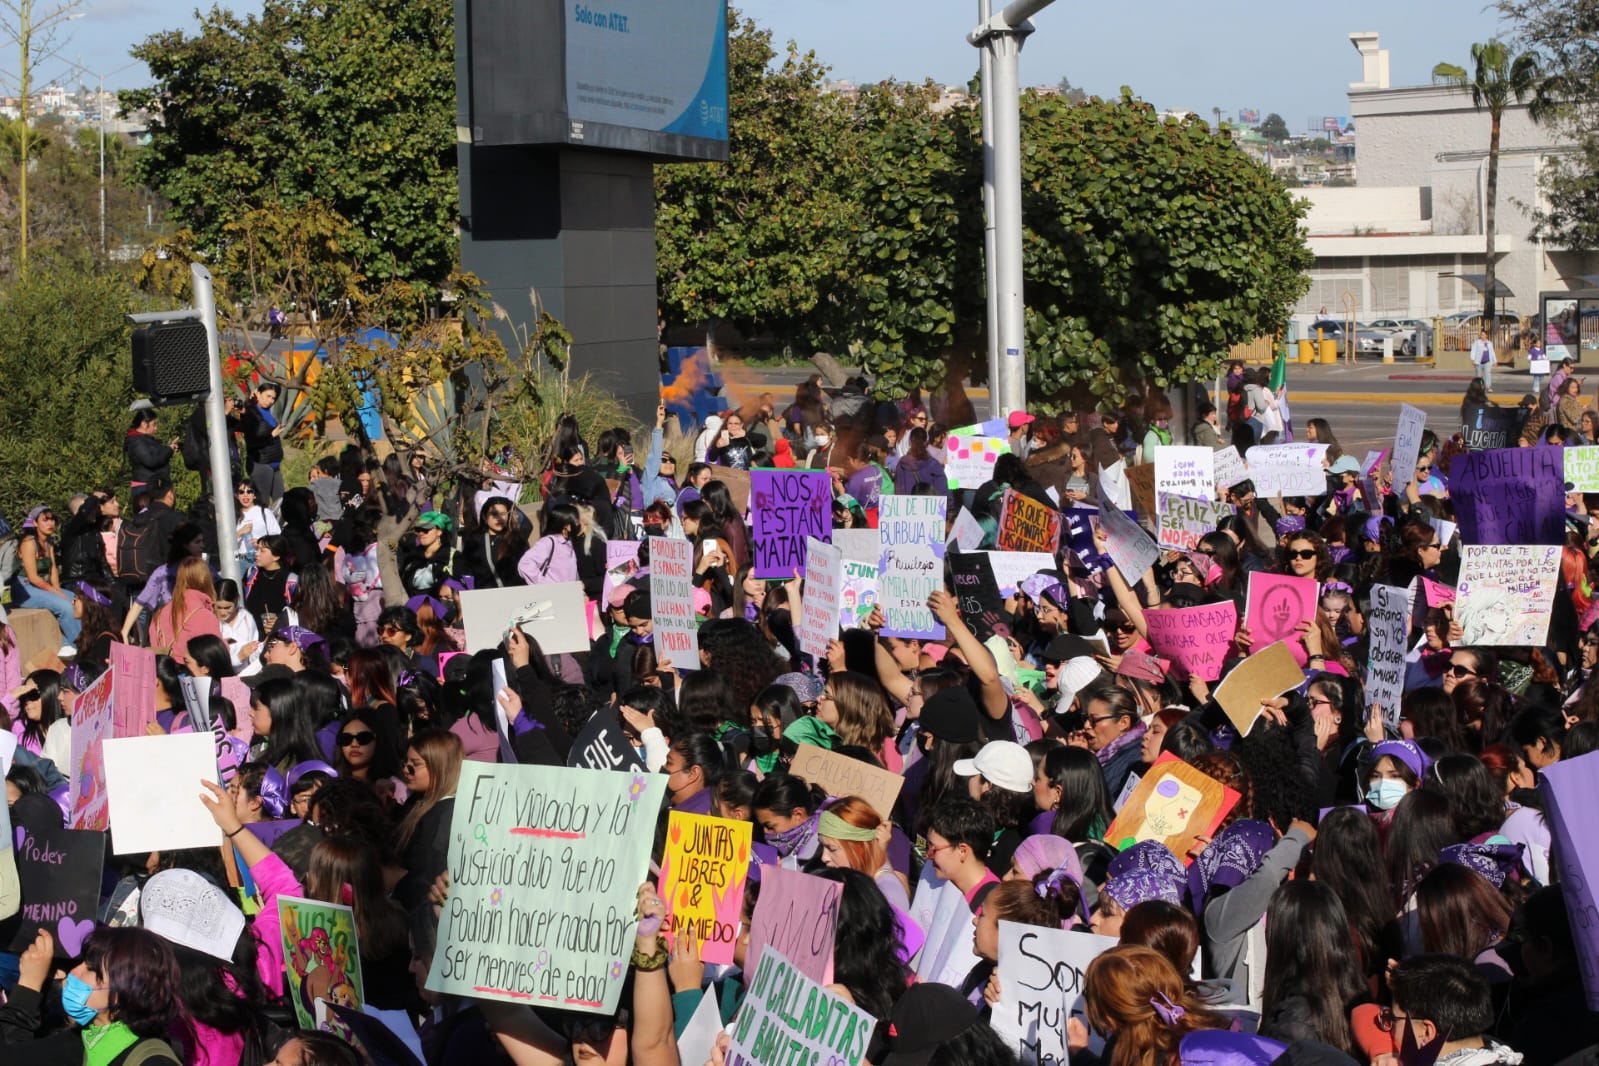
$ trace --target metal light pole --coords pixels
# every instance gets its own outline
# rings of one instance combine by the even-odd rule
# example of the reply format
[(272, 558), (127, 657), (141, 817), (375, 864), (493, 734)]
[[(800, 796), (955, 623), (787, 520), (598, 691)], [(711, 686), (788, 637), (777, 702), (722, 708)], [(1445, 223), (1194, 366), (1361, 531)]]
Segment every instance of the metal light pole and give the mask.
[(106, 79), (143, 62), (136, 60), (109, 72), (101, 73), (90, 70), (80, 62), (71, 65), (79, 72), (97, 78), (99, 87), (96, 102), (98, 112), (99, 154), (99, 219), (100, 245), (103, 257), (108, 254), (107, 225), (106, 145), (107, 135), (106, 110), (104, 100)]
[(990, 15), (988, 0), (979, 0), (980, 25), (968, 34), (968, 42), (982, 50), (986, 74), (983, 89), (983, 138), (987, 229), (985, 271), (989, 295), (988, 329), (991, 348), (991, 367), (997, 362), (997, 373), (991, 373), (992, 415), (997, 418), (1026, 407), (1019, 92), (1019, 55), (1023, 39), (1034, 30), (1028, 19), (1054, 0), (1015, 0), (996, 15)]
[[(998, 331), (994, 326), (998, 319), (998, 293), (990, 268), (995, 261), (995, 214), (991, 134), (993, 123), (992, 61), (989, 50), (983, 47), (980, 51), (980, 96), (984, 174), (983, 182), (984, 248), (986, 311), (987, 364), (989, 389), (989, 419), (1003, 418), (1001, 406), (999, 343)], [(979, 23), (986, 26), (991, 16), (990, 0), (979, 0)]]

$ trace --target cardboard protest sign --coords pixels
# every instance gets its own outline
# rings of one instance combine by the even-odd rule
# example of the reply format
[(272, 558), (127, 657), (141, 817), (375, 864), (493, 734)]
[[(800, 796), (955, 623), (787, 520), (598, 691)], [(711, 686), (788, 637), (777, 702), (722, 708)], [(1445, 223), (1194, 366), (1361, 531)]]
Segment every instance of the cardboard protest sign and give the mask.
[(700, 960), (707, 963), (731, 964), (742, 919), (742, 905), (748, 875), (753, 825), (748, 819), (739, 821), (675, 811), (669, 813), (666, 845), (660, 865), (660, 895), (668, 910), (663, 930), (671, 945), (687, 929), (697, 946)]
[(316, 1028), (315, 1002), (322, 1000), (359, 1008), (365, 999), (354, 914), (352, 907), (289, 896), (279, 896), (278, 905), (288, 994), (301, 1028)]
[(1189, 498), (1173, 495), (1162, 495), (1160, 499), (1157, 530), (1157, 545), (1190, 553), (1197, 549), (1202, 538), (1216, 529), (1217, 517), (1215, 506), (1209, 498)]
[(1589, 493), (1599, 493), (1599, 444), (1564, 449), (1563, 466), (1564, 477), (1570, 491)]
[(769, 949), (760, 957), (747, 993), (730, 1027), (732, 1041), (726, 1055), (727, 1066), (775, 1066), (778, 1062), (853, 1066), (864, 1061), (868, 1043), (877, 1023), (871, 1015), (836, 995), (779, 951)]
[(754, 576), (761, 579), (790, 579), (804, 569), (808, 539), (830, 543), (832, 531), (832, 485), (826, 470), (759, 468), (750, 472), (754, 506), (750, 509)]
[(1397, 732), (1404, 686), (1410, 627), (1409, 598), (1407, 589), (1374, 584), (1371, 589), (1371, 602), (1366, 621), (1369, 637), (1369, 647), (1365, 673), (1367, 703), (1380, 705), (1385, 722)]
[(878, 529), (846, 529), (840, 528), (833, 531), (832, 544), (841, 550), (846, 561), (856, 561), (871, 565), (875, 569), (881, 557), (882, 551)]
[(1272, 699), (1301, 685), (1305, 680), (1303, 672), (1285, 643), (1279, 641), (1257, 651), (1237, 665), (1214, 691), (1213, 696), (1240, 735), (1247, 735), (1261, 712), (1261, 701)]
[(1557, 871), (1574, 941), (1589, 1010), (1599, 1010), (1599, 911), (1599, 901), (1595, 894), (1599, 881), (1599, 751), (1559, 761), (1542, 769), (1540, 793), (1545, 802), (1545, 817), (1552, 834), (1551, 864)]
[(1247, 603), (1244, 625), (1248, 627), (1257, 646), (1298, 637), (1298, 627), (1305, 622), (1314, 622), (1320, 588), (1314, 579), (1282, 574), (1272, 574), (1256, 571), (1249, 574)]
[(1450, 492), (1462, 541), (1469, 545), (1562, 545), (1565, 539), (1565, 483), (1562, 448), (1557, 445), (1472, 452), (1457, 456), (1451, 463)]
[(643, 771), (645, 767), (624, 732), (617, 712), (609, 707), (602, 707), (592, 714), (574, 739), (567, 758), (567, 766), (576, 768), (613, 771)]
[(958, 547), (961, 551), (972, 551), (979, 548), (985, 535), (984, 529), (970, 511), (962, 506), (953, 521), (947, 543)]
[(933, 592), (942, 590), (944, 547), (942, 543), (896, 547), (884, 551), (879, 564), (878, 599), (885, 621), (880, 635), (940, 640), (945, 636), (945, 627), (935, 619), (926, 603)]
[(763, 866), (760, 891), (752, 918), (750, 936), (746, 954), (746, 965), (759, 969), (766, 947), (771, 946), (811, 980), (824, 984), (832, 982), (836, 932), (842, 884), (778, 866)]
[(1054, 557), (1045, 553), (988, 551), (981, 554), (986, 556), (1001, 596), (1009, 596), (1015, 593), (1024, 580), (1040, 572), (1053, 572), (1058, 569)]
[(697, 632), (699, 620), (693, 606), (693, 544), (686, 539), (653, 537), (649, 537), (651, 607), (653, 615), (653, 636), (660, 660), (679, 670), (698, 670), (700, 666)]
[(1154, 461), (1154, 487), (1157, 498), (1163, 494), (1208, 500), (1214, 497), (1216, 484), (1215, 469), (1215, 451), (1207, 446), (1163, 445), (1156, 450)]
[(56, 958), (71, 958), (80, 954), (82, 941), (95, 926), (100, 899), (105, 834), (99, 831), (73, 830), (54, 826), (17, 824), (7, 843), (13, 846), (21, 899), (15, 930), (5, 950), (18, 954), (30, 946), (42, 928), (54, 937)]
[(1402, 403), (1397, 423), (1391, 470), (1391, 481), (1397, 492), (1414, 480), (1421, 440), (1425, 429), (1426, 415), (1422, 409)]
[(1518, 447), (1519, 438), (1530, 409), (1518, 407), (1504, 408), (1492, 405), (1463, 405), (1462, 437), (1469, 451), (1477, 451)]
[(156, 722), (156, 656), (151, 649), (120, 642), (111, 642), (109, 664), (112, 672), (119, 680), (114, 706), (112, 735), (118, 737), (147, 735), (147, 726)]
[(1377, 482), (1382, 465), (1389, 453), (1388, 449), (1367, 451), (1361, 463), (1361, 478), (1359, 486), (1362, 501), (1367, 511), (1374, 514), (1381, 512), (1381, 495)]
[(1233, 444), (1214, 452), (1213, 462), (1214, 468), (1214, 481), (1217, 488), (1222, 493), (1236, 484), (1249, 478), (1248, 471), (1243, 459)]
[(666, 790), (665, 775), (467, 762), (462, 767), (448, 841), (454, 879), (439, 922), (438, 949), (425, 987), (436, 992), (609, 1015), (616, 1011), (636, 932), (636, 892), (647, 875), (653, 827)]
[(844, 563), (841, 550), (812, 538), (808, 546), (798, 630), (801, 651), (812, 656), (819, 661), (826, 656), (828, 644), (838, 636), (839, 630)]
[(1063, 520), (1059, 511), (1024, 494), (1007, 487), (1004, 494), (995, 545), (1001, 550), (1038, 552), (1053, 555), (1058, 548)]
[(69, 823), (75, 829), (105, 831), (109, 826), (103, 748), (106, 741), (112, 738), (114, 726), (113, 695), (116, 675), (114, 669), (108, 669), (84, 692), (77, 696), (70, 714), (71, 742), (71, 759), (68, 803)]
[(1086, 1023), (1086, 1007), (1082, 992), (1086, 970), (1095, 957), (1118, 945), (1118, 939), (1081, 931), (1052, 929), (1002, 920), (999, 924), (998, 969), (1001, 998), (992, 1008), (990, 1025), (1001, 1038), (1017, 1053), (1023, 1066), (1067, 1066), (1069, 1058), (1066, 1042), (1067, 1019), (1075, 1016)]
[(843, 562), (839, 622), (841, 629), (859, 628), (865, 624), (866, 619), (877, 604), (877, 587), (878, 571), (876, 563), (868, 563), (846, 558)]
[(1160, 557), (1160, 550), (1153, 540), (1122, 512), (1114, 508), (1105, 508), (1100, 513), (1101, 525), (1107, 537), (1107, 551), (1116, 567), (1129, 584), (1136, 583)]
[(1155, 470), (1153, 464), (1146, 463), (1141, 465), (1126, 468), (1126, 479), (1131, 498), (1131, 506), (1142, 518), (1152, 518), (1156, 511), (1157, 503), (1155, 484)]
[(986, 553), (955, 552), (948, 556), (951, 588), (956, 598), (962, 619), (982, 640), (994, 634), (996, 627), (1003, 624), (1003, 600)]
[(799, 743), (789, 770), (792, 775), (819, 786), (831, 797), (860, 796), (885, 820), (891, 817), (896, 800), (905, 780), (902, 776), (875, 765), (806, 743)]
[(1218, 680), (1237, 627), (1236, 606), (1231, 600), (1224, 600), (1217, 603), (1185, 608), (1154, 609), (1145, 611), (1148, 643), (1161, 658), (1170, 660), (1179, 679), (1194, 677), (1207, 681)]
[(1252, 446), (1245, 455), (1248, 471), (1259, 498), (1264, 499), (1280, 496), (1313, 496), (1326, 494), (1327, 482), (1323, 461), (1330, 446), (1323, 444), (1276, 444)]
[(1552, 546), (1468, 544), (1462, 547), (1455, 616), (1464, 633), (1461, 644), (1487, 646), (1518, 645), (1542, 646), (1546, 639), (1562, 557), (1562, 548)]
[(947, 501), (943, 496), (918, 496), (890, 493), (883, 496), (879, 503), (877, 532), (879, 551), (906, 545), (945, 544)]
[(1239, 794), (1169, 753), (1162, 754), (1144, 775), (1139, 784), (1104, 834), (1105, 841), (1120, 851), (1145, 840), (1158, 840), (1186, 863), (1192, 861), (1189, 855), (1199, 836), (1209, 837), (1240, 798)]
[(220, 784), (214, 736), (211, 731), (105, 740), (103, 750), (109, 823), (114, 854), (121, 855), (219, 845), (223, 835), (198, 797), (202, 779)]
[(721, 481), (728, 489), (734, 505), (740, 514), (749, 510), (752, 486), (751, 471), (718, 465), (711, 465), (711, 480)]
[(982, 426), (965, 427), (951, 431), (946, 437), (944, 463), (949, 489), (976, 488), (991, 478), (994, 464), (1000, 455), (1009, 453), (1011, 449), (1002, 425), (999, 434), (985, 434)]
[(498, 647), (512, 628), (519, 627), (546, 654), (587, 652), (590, 646), (585, 593), (580, 582), (560, 583), (466, 590), (459, 593), (467, 653)]

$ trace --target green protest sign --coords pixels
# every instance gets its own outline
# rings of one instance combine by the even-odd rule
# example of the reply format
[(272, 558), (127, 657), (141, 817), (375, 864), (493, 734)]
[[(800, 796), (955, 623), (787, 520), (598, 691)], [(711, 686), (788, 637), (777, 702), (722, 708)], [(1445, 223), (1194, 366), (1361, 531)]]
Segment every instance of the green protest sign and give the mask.
[(808, 1063), (823, 1066), (852, 1066), (863, 1062), (876, 1020), (807, 976), (776, 950), (768, 946), (759, 956), (755, 976), (731, 1026), (732, 1042), (727, 1054), (728, 1066), (776, 1066), (793, 1063)]
[(451, 888), (440, 918), (438, 947), (426, 988), (444, 993), (605, 1014), (615, 1012), (636, 935), (636, 891), (646, 878), (655, 824), (666, 790), (665, 775), (529, 765), (492, 764), (464, 762), (455, 800), (448, 853)]

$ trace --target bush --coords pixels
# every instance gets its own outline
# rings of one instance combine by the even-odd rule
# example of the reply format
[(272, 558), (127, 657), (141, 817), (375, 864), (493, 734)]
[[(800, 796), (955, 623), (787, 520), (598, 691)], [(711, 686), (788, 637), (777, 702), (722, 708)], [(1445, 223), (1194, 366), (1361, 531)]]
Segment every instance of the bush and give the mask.
[(576, 417), (583, 437), (592, 448), (596, 446), (601, 433), (607, 429), (621, 427), (632, 431), (640, 462), (648, 447), (648, 436), (641, 437), (639, 423), (619, 400), (587, 374), (576, 377), (542, 368), (532, 376), (531, 388), (519, 390), (511, 404), (496, 411), (496, 424), (492, 439), (497, 443), (510, 446), (527, 475), (526, 481), (533, 486), (548, 460), (548, 451), (560, 416), (569, 413)]

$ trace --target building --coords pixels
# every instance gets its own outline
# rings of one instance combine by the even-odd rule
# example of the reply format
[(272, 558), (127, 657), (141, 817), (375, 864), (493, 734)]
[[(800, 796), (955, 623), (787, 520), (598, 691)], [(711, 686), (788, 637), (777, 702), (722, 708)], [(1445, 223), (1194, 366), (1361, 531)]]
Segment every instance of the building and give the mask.
[[(1359, 319), (1429, 317), (1481, 310), (1482, 296), (1462, 275), (1483, 274), (1489, 115), (1475, 108), (1468, 91), (1436, 85), (1394, 87), (1389, 84), (1389, 54), (1374, 31), (1349, 35), (1362, 61), (1362, 77), (1347, 90), (1358, 148), (1357, 182), (1353, 188), (1306, 189), (1300, 194), (1310, 201), (1309, 244), (1316, 257), (1310, 290), (1295, 309), (1302, 322), (1322, 309), (1341, 316), (1350, 306)], [(1502, 300), (1506, 310), (1526, 317), (1537, 313), (1539, 291), (1586, 287), (1580, 276), (1599, 274), (1599, 256), (1547, 246), (1531, 237), (1532, 219), (1524, 205), (1539, 203), (1538, 173), (1546, 158), (1566, 149), (1553, 132), (1532, 122), (1524, 105), (1508, 108), (1502, 122), (1495, 235), (1496, 277), (1511, 294)]]

